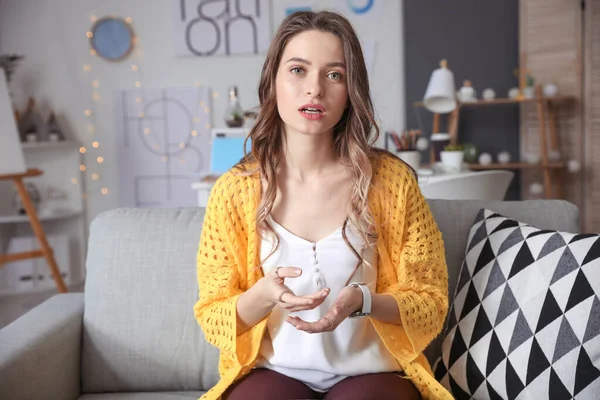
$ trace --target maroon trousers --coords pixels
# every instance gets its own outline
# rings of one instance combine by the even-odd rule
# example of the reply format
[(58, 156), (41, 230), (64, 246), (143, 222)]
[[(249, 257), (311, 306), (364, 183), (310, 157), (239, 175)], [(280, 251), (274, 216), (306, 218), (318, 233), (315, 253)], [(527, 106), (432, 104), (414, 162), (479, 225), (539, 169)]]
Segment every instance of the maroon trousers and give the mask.
[(361, 375), (347, 378), (336, 384), (326, 393), (315, 392), (303, 383), (271, 370), (262, 368), (257, 368), (250, 372), (247, 376), (230, 387), (223, 396), (223, 400), (307, 400), (311, 399), (342, 400), (421, 400), (421, 395), (410, 380), (396, 373), (378, 373)]

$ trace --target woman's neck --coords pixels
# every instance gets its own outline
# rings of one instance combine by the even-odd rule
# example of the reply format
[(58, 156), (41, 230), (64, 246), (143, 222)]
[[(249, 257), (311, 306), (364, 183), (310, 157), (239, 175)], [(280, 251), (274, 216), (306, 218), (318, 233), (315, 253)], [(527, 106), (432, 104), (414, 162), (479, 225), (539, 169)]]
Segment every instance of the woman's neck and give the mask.
[(333, 138), (333, 134), (328, 134), (325, 133), (313, 136), (297, 134), (285, 136), (284, 143), (282, 166), (281, 172), (285, 174), (288, 178), (292, 178), (302, 182), (325, 175), (337, 169), (339, 165), (334, 149)]

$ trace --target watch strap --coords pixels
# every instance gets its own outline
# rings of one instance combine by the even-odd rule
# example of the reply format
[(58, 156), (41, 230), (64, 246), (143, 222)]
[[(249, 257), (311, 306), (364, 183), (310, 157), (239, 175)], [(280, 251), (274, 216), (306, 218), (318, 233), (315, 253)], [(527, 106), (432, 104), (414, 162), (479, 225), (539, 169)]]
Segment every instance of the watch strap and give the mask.
[(363, 302), (362, 309), (351, 314), (350, 317), (362, 316), (366, 316), (371, 313), (372, 305), (372, 296), (369, 287), (365, 283), (357, 282), (353, 282), (348, 285), (350, 286), (357, 287), (362, 291), (363, 297)]

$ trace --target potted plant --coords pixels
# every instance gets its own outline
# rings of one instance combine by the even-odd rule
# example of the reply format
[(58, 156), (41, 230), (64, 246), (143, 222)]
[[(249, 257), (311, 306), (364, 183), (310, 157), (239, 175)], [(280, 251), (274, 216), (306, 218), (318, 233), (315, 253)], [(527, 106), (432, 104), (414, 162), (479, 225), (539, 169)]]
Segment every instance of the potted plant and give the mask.
[(449, 170), (460, 171), (462, 168), (464, 161), (464, 155), (463, 146), (459, 144), (449, 144), (440, 152), (440, 156), (441, 162), (444, 167)]

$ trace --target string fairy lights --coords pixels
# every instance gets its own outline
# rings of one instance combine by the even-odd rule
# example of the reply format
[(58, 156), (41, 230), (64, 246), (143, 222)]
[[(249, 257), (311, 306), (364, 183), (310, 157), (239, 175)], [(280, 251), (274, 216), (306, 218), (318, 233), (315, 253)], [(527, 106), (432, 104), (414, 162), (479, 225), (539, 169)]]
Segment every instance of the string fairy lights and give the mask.
[[(194, 164), (185, 159), (189, 151), (194, 151), (193, 140), (200, 140), (200, 131), (212, 129), (210, 116), (212, 109), (211, 100), (219, 99), (219, 92), (209, 90), (208, 97), (199, 94), (205, 89), (198, 79), (194, 84), (202, 101), (197, 101), (191, 111), (191, 126), (186, 139), (179, 137), (171, 143), (164, 143), (163, 128), (158, 122), (160, 116), (150, 107), (155, 100), (146, 95), (146, 85), (142, 77), (143, 67), (141, 63), (143, 56), (143, 49), (139, 47), (139, 38), (133, 34), (133, 44), (137, 47), (131, 54), (133, 61), (123, 63), (128, 72), (131, 91), (128, 106), (133, 105), (132, 116), (137, 119), (141, 138), (161, 162), (171, 162), (182, 166)], [(90, 199), (98, 195), (109, 196), (113, 191), (104, 178), (104, 169), (114, 164), (113, 155), (104, 152), (108, 149), (101, 134), (108, 130), (98, 123), (104, 119), (97, 111), (103, 103), (103, 98), (108, 99), (113, 98), (105, 92), (111, 89), (102, 78), (110, 74), (102, 70), (109, 64), (100, 60), (96, 51), (91, 48), (88, 58), (82, 66), (83, 74), (90, 97), (88, 102), (82, 108), (86, 135), (79, 150), (84, 160), (79, 167), (79, 172), (90, 178), (92, 183), (86, 186), (88, 192), (83, 194), (83, 199)], [(87, 30), (84, 37), (89, 41), (94, 35), (93, 30)], [(101, 19), (95, 15), (90, 15), (92, 25)], [(130, 16), (123, 19), (129, 26), (134, 21)], [(79, 184), (80, 180), (72, 178), (73, 184)]]
[[(84, 161), (79, 167), (79, 172), (87, 174), (95, 184), (88, 186), (88, 190), (92, 193), (83, 193), (83, 200), (89, 199), (89, 194), (97, 193), (99, 192), (103, 197), (109, 195), (111, 191), (107, 184), (102, 180), (101, 167), (107, 163), (103, 151), (104, 147), (101, 144), (101, 138), (97, 138), (98, 129), (97, 110), (97, 105), (102, 102), (102, 83), (97, 70), (100, 64), (95, 62), (97, 59), (97, 53), (95, 49), (90, 49), (90, 60), (84, 64), (82, 69), (91, 90), (91, 100), (88, 106), (83, 111), (87, 135), (86, 141), (90, 141), (80, 147), (79, 151), (84, 157)], [(136, 63), (131, 66), (131, 70), (137, 74), (132, 85), (139, 89), (142, 85), (142, 81), (139, 72), (139, 65)], [(100, 20), (96, 15), (90, 15), (90, 22), (93, 24)], [(93, 32), (89, 30), (85, 32), (85, 36), (88, 40), (93, 38)], [(131, 25), (133, 20), (130, 16), (123, 19), (127, 24)], [(95, 160), (95, 163), (86, 163), (85, 158), (89, 157)], [(142, 103), (143, 98), (139, 96), (135, 99), (137, 103)], [(79, 180), (75, 177), (71, 180), (73, 184), (78, 184)], [(134, 34), (133, 41), (134, 45), (138, 43), (138, 39)], [(138, 57), (141, 57), (141, 48), (136, 53)]]

